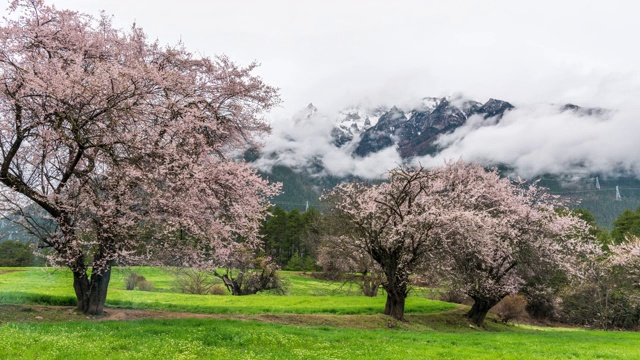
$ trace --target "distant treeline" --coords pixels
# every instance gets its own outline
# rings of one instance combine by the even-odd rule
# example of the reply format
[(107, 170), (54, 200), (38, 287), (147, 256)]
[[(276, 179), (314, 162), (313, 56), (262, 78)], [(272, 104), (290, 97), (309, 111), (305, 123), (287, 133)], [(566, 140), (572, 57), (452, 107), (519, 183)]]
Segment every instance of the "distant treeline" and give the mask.
[(288, 211), (279, 206), (274, 206), (269, 211), (269, 215), (264, 222), (261, 231), (264, 241), (264, 255), (269, 257), (282, 268), (288, 270), (314, 270), (316, 266), (315, 263), (315, 241), (318, 235), (315, 225), (320, 216), (320, 212), (313, 207), (308, 208), (303, 212), (296, 208)]

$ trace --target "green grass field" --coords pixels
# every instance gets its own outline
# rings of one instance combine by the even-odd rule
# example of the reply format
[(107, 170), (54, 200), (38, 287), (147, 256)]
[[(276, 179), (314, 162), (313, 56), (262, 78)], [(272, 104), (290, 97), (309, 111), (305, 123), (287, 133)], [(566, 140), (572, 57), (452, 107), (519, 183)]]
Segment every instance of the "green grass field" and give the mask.
[(107, 301), (109, 308), (147, 309), (145, 317), (154, 312), (148, 309), (200, 313), (213, 318), (145, 319), (121, 321), (101, 321), (74, 313), (71, 307), (41, 308), (35, 304), (66, 305), (74, 303), (69, 271), (32, 268), (12, 272), (0, 269), (0, 359), (73, 359), (77, 358), (146, 359), (401, 359), (640, 359), (640, 334), (632, 332), (608, 332), (574, 329), (503, 325), (488, 319), (485, 328), (470, 327), (462, 315), (465, 310), (457, 305), (429, 300), (420, 296), (412, 296), (407, 303), (407, 322), (395, 322), (380, 314), (384, 305), (384, 295), (372, 299), (351, 294), (342, 284), (316, 280), (291, 273), (282, 274), (288, 279), (291, 296), (259, 295), (242, 297), (180, 294), (172, 292), (172, 278), (160, 269), (150, 268), (135, 269), (156, 285), (156, 292), (124, 291), (124, 274), (114, 273)]
[[(381, 296), (373, 298), (342, 294), (345, 290), (341, 283), (335, 283), (308, 278), (290, 273), (283, 274), (290, 284), (291, 295), (281, 296), (277, 295), (231, 296), (211, 296), (184, 294), (173, 292), (171, 276), (162, 270), (155, 268), (134, 268), (135, 271), (143, 275), (156, 286), (156, 291), (152, 292), (125, 290), (124, 281), (125, 273), (115, 272), (112, 277), (105, 306), (132, 309), (148, 309), (217, 314), (258, 314), (281, 313), (304, 314), (379, 314), (384, 307), (385, 297)], [(0, 275), (0, 304), (75, 305), (75, 300), (72, 285), (72, 275), (70, 271), (38, 268), (26, 268), (26, 271), (16, 271)], [(412, 297), (407, 300), (407, 313), (430, 313), (453, 309), (457, 305), (416, 297)], [(311, 295), (315, 293), (326, 295)]]

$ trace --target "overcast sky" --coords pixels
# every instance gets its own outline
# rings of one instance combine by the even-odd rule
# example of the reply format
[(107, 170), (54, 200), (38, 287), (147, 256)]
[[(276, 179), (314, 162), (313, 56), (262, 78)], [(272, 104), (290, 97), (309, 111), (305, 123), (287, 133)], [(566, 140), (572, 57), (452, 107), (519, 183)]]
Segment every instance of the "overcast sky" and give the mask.
[[(506, 100), (518, 105), (566, 103), (620, 110), (624, 115), (623, 120), (611, 123), (605, 135), (624, 137), (623, 144), (636, 144), (637, 135), (629, 132), (637, 126), (638, 107), (634, 104), (640, 97), (640, 49), (638, 45), (640, 2), (625, 0), (590, 1), (564, 0), (521, 1), (505, 0), (441, 0), (367, 0), (224, 0), (205, 1), (109, 0), (55, 0), (56, 7), (73, 9), (97, 15), (100, 9), (114, 16), (114, 24), (124, 28), (135, 22), (160, 43), (173, 44), (181, 39), (189, 50), (205, 55), (225, 54), (243, 65), (255, 60), (263, 65), (256, 71), (268, 83), (281, 89), (283, 105), (271, 115), (271, 119), (286, 119), (310, 102), (326, 112), (363, 101), (391, 104), (425, 96), (442, 96), (460, 92), (482, 103), (492, 97)], [(572, 132), (576, 122), (560, 121), (546, 113), (529, 109), (524, 116), (539, 116), (543, 125), (563, 134)], [(477, 140), (474, 146), (466, 147), (464, 141), (447, 139), (459, 149), (447, 155), (455, 156), (473, 151), (484, 141), (496, 141), (497, 133)], [(572, 135), (569, 144), (560, 136), (551, 148), (556, 151), (581, 140)], [(527, 137), (528, 129), (520, 124), (514, 132), (502, 132), (512, 138)], [(603, 162), (619, 157), (619, 153), (608, 153)], [(598, 128), (590, 127), (586, 133), (598, 135)], [(588, 147), (577, 159), (591, 156)], [(618, 151), (640, 151), (637, 145)], [(495, 149), (513, 156), (512, 149)], [(607, 145), (607, 139), (600, 139), (596, 145)], [(547, 162), (557, 156), (552, 151)]]
[(557, 0), (548, 1), (474, 0), (429, 1), (421, 0), (268, 0), (161, 1), (153, 0), (55, 0), (56, 6), (96, 14), (101, 9), (112, 15), (117, 26), (126, 27), (134, 21), (152, 37), (163, 43), (174, 43), (181, 38), (189, 49), (206, 55), (225, 54), (242, 64), (255, 60), (262, 64), (258, 72), (268, 83), (280, 88), (286, 109), (291, 112), (311, 102), (322, 108), (331, 108), (364, 98), (373, 100), (422, 96), (437, 96), (460, 92), (481, 101), (496, 97), (516, 102), (568, 102), (609, 107), (621, 101), (619, 92), (632, 90), (638, 96), (635, 80), (640, 62), (640, 48), (637, 44), (640, 27), (638, 2), (626, 0), (589, 1)]

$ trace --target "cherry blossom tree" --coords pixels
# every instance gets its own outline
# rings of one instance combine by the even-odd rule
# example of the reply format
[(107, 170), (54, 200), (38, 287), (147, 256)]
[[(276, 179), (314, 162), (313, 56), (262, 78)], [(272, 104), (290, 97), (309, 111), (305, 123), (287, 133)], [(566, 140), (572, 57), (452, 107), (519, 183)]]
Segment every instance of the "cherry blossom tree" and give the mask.
[(517, 293), (528, 279), (538, 274), (560, 268), (570, 274), (578, 271), (579, 256), (599, 252), (589, 233), (589, 226), (582, 220), (566, 211), (558, 211), (559, 201), (535, 184), (527, 185), (500, 177), (496, 170), (488, 171), (480, 166), (459, 161), (450, 163), (438, 170), (438, 176), (443, 182), (443, 194), (453, 210), (447, 234), (445, 263), (445, 275), (462, 284), (464, 292), (475, 301), (467, 315), (474, 323), (481, 325), (488, 311), (501, 300), (508, 295)]
[[(12, 219), (21, 214), (20, 224), (53, 250), (51, 260), (72, 269), (78, 309), (88, 314), (102, 314), (112, 266), (145, 255), (161, 258), (164, 250), (184, 263), (208, 261), (222, 265), (234, 257), (234, 249), (259, 247), (258, 229), (265, 202), (278, 191), (277, 186), (268, 184), (244, 163), (233, 161), (231, 154), (270, 129), (260, 116), (278, 103), (277, 91), (252, 74), (256, 64), (241, 68), (224, 56), (213, 58), (193, 56), (180, 44), (167, 48), (147, 40), (143, 31), (134, 25), (129, 31), (115, 29), (105, 14), (99, 18), (46, 5), (42, 0), (13, 0), (0, 31), (0, 192), (3, 215)], [(189, 237), (176, 236), (177, 232), (187, 232)]]
[(442, 237), (448, 215), (437, 192), (439, 180), (432, 173), (417, 169), (397, 169), (390, 172), (388, 182), (370, 185), (355, 183), (340, 184), (324, 197), (331, 207), (329, 211), (349, 223), (350, 232), (339, 237), (346, 248), (355, 248), (370, 256), (380, 267), (385, 277), (382, 284), (387, 293), (387, 298), (384, 313), (400, 320), (404, 317), (405, 300), (409, 292), (409, 277), (420, 269), (439, 265), (433, 261), (438, 250), (442, 248)]
[(467, 315), (475, 324), (481, 324), (490, 308), (506, 296), (518, 292), (528, 278), (541, 271), (559, 267), (575, 272), (576, 255), (599, 251), (588, 236), (588, 225), (577, 217), (556, 210), (559, 202), (534, 184), (524, 185), (499, 176), (496, 171), (487, 171), (481, 166), (458, 161), (433, 169), (397, 169), (390, 172), (388, 182), (368, 186), (357, 183), (339, 185), (325, 197), (330, 199), (331, 210), (351, 225), (351, 232), (340, 236), (345, 248), (354, 247), (369, 255), (382, 269), (385, 276), (383, 286), (388, 295), (385, 313), (399, 319), (403, 317), (405, 300), (409, 290), (409, 276), (421, 272), (438, 272), (453, 283), (461, 284), (463, 291), (476, 301)]

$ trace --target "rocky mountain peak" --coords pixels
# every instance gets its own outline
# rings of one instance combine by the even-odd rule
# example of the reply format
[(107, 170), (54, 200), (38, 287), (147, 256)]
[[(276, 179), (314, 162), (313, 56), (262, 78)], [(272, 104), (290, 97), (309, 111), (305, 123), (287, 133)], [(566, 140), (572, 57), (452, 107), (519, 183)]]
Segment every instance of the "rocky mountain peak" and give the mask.
[[(357, 106), (344, 109), (337, 116), (336, 123), (331, 133), (334, 146), (339, 147), (351, 144), (349, 149), (353, 149), (353, 155), (363, 157), (391, 146), (396, 147), (402, 157), (407, 158), (435, 153), (441, 150), (434, 147), (434, 143), (440, 135), (450, 133), (467, 122), (470, 117), (477, 116), (484, 118), (500, 118), (507, 112), (515, 108), (511, 103), (493, 97), (483, 104), (460, 95), (454, 95), (447, 97), (425, 97), (410, 108), (402, 108), (398, 106), (368, 108)], [(601, 115), (606, 112), (601, 109), (582, 108), (572, 104), (566, 104), (560, 109), (586, 115)], [(312, 103), (297, 113), (294, 119), (308, 119), (314, 117), (318, 110)]]
[(293, 118), (294, 122), (298, 123), (298, 122), (312, 118), (313, 116), (317, 114), (318, 110), (313, 104), (314, 103), (309, 103), (306, 107), (302, 109), (295, 114), (294, 113)]

